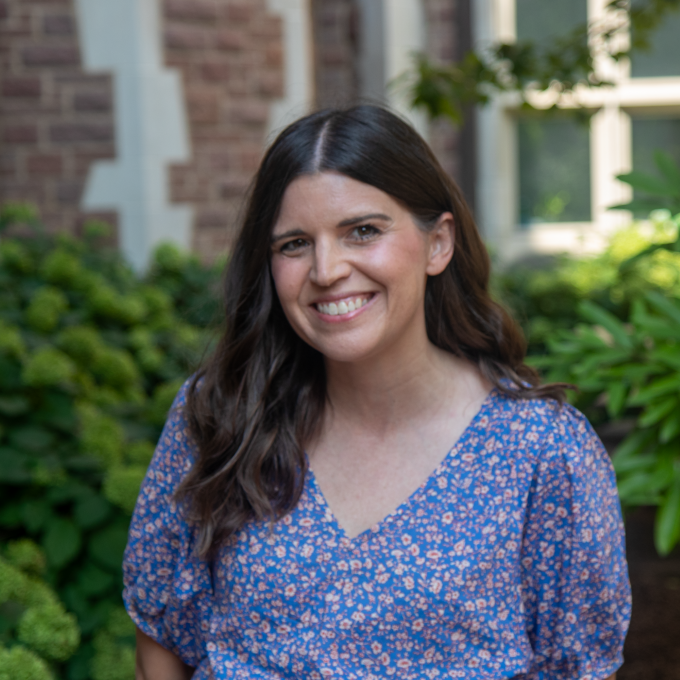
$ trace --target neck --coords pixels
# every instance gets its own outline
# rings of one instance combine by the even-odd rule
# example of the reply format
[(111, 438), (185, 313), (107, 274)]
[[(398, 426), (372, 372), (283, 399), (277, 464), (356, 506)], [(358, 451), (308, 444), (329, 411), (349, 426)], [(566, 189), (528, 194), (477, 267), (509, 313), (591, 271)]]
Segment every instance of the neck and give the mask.
[(436, 347), (423, 335), (420, 341), (404, 343), (360, 362), (346, 363), (326, 361), (328, 397), (331, 417), (340, 422), (351, 423), (354, 429), (386, 430), (437, 409), (454, 388), (458, 378), (467, 379), (471, 369), (467, 364)]

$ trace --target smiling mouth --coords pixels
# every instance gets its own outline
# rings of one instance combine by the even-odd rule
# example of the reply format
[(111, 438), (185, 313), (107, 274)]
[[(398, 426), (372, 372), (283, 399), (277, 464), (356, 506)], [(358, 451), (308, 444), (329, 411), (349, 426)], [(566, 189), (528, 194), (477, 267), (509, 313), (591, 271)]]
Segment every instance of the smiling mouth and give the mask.
[(314, 305), (320, 313), (332, 316), (341, 316), (355, 311), (367, 304), (371, 296), (365, 296), (363, 297), (354, 297), (341, 300), (336, 302), (324, 303), (317, 303)]

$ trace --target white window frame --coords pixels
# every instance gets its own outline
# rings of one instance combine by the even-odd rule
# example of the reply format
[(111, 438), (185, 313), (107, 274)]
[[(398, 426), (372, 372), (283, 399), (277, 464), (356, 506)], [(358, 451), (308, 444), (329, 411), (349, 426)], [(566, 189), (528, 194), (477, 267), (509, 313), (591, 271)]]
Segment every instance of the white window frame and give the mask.
[[(631, 200), (631, 187), (615, 179), (615, 175), (630, 171), (632, 160), (632, 127), (629, 113), (643, 112), (660, 116), (680, 114), (680, 77), (630, 78), (630, 64), (625, 60), (618, 64), (605, 59), (596, 66), (616, 86), (601, 88), (578, 88), (572, 101), (593, 111), (590, 132), (590, 153), (592, 221), (518, 225), (519, 170), (516, 128), (518, 97), (512, 94), (499, 95), (478, 113), (478, 167), (476, 201), (478, 220), (488, 243), (502, 261), (509, 262), (535, 253), (550, 254), (564, 252), (579, 254), (597, 252), (603, 248), (611, 232), (631, 222), (632, 216), (628, 211), (608, 211), (609, 206)], [(476, 50), (497, 42), (516, 40), (515, 0), (473, 0), (473, 30)], [(588, 0), (589, 19), (593, 20), (604, 14), (607, 0)], [(531, 101), (537, 106), (553, 104), (551, 95)]]

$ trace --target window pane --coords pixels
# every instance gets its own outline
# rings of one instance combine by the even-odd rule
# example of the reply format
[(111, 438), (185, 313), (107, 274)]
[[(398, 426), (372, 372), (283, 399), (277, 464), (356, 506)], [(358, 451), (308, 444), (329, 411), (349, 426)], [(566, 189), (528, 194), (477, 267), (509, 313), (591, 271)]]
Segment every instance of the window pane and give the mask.
[(660, 27), (652, 34), (649, 40), (650, 46), (650, 51), (636, 51), (631, 56), (631, 77), (640, 77), (680, 76), (680, 12), (671, 12)]
[(553, 38), (563, 36), (576, 26), (587, 23), (587, 0), (516, 0), (516, 28), (518, 40), (532, 40), (543, 46), (547, 45)]
[[(632, 158), (634, 170), (656, 175), (660, 174), (654, 162), (653, 155), (655, 150), (660, 149), (670, 154), (680, 166), (680, 118), (660, 118), (632, 117)], [(635, 212), (636, 217), (647, 217), (646, 211)]]
[(518, 122), (520, 189), (520, 222), (524, 225), (539, 222), (570, 222), (591, 220), (589, 129), (586, 123), (567, 118), (543, 119), (525, 119)]

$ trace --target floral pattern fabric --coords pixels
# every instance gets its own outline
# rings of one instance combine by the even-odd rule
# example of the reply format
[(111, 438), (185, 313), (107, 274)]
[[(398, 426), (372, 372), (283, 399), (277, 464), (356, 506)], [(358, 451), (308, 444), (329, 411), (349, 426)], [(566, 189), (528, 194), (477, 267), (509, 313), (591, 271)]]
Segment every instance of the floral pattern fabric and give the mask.
[(320, 679), (439, 678), (542, 680), (602, 680), (618, 669), (631, 606), (621, 517), (613, 470), (604, 448), (584, 416), (570, 406), (549, 401), (511, 399), (494, 390), (448, 455), (420, 488), (379, 524), (350, 540), (329, 510), (311, 471), (296, 509), (276, 523), (251, 521), (221, 549), (211, 565), (193, 554), (194, 533), (172, 496), (196, 453), (183, 414), (185, 387), (176, 400), (143, 485), (131, 525), (124, 566), (126, 607), (139, 628), (196, 669), (194, 679)]

